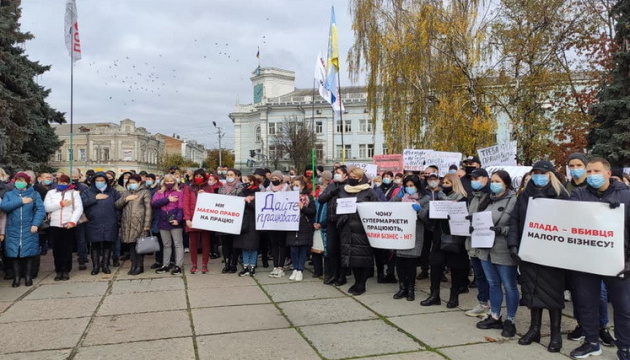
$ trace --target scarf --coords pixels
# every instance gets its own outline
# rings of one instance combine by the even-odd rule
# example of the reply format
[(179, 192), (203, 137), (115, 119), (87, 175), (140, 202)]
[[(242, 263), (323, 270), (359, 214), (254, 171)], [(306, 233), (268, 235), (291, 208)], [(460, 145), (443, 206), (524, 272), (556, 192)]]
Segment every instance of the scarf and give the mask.
[(231, 194), (231, 193), (236, 187), (240, 182), (236, 180), (235, 180), (231, 183), (230, 183), (226, 181), (224, 185), (223, 183), (223, 187), (225, 190), (225, 194)]
[(354, 193), (358, 193), (364, 190), (366, 190), (370, 188), (370, 185), (366, 183), (365, 183), (363, 184), (362, 184), (354, 186), (346, 185), (344, 186), (344, 190), (348, 193), (352, 194)]
[(401, 202), (417, 202), (419, 198), (419, 194), (417, 193), (410, 195), (406, 193), (402, 196)]
[(287, 186), (289, 186), (285, 183), (282, 183), (276, 186), (272, 184), (269, 185), (269, 190), (273, 191), (271, 192), (285, 191)]

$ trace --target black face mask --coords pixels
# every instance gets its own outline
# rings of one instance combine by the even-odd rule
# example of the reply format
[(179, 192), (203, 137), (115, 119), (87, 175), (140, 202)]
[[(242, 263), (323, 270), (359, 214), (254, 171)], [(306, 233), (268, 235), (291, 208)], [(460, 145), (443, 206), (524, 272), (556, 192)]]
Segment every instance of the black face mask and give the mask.
[(476, 167), (467, 166), (465, 167), (464, 168), (466, 175), (470, 175), (476, 168)]
[(281, 184), (281, 181), (279, 180), (274, 180), (270, 182), (275, 186), (277, 186)]
[(350, 178), (348, 180), (348, 185), (352, 186), (356, 186), (359, 185), (359, 180)]
[(243, 183), (243, 184), (245, 188), (249, 188), (250, 187), (250, 183)]
[(452, 192), (452, 187), (444, 187), (443, 185), (442, 189), (445, 194), (448, 195)]

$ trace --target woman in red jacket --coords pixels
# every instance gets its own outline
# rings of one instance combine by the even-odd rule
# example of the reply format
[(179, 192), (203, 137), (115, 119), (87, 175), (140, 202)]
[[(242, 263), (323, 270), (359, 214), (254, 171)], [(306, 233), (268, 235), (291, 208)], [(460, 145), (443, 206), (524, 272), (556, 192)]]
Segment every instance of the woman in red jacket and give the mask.
[(207, 267), (209, 258), (210, 248), (210, 232), (205, 230), (196, 229), (192, 228), (192, 220), (196, 205), (198, 193), (215, 193), (215, 189), (208, 183), (208, 178), (206, 172), (202, 169), (197, 169), (193, 174), (192, 182), (184, 191), (184, 220), (186, 225), (185, 229), (189, 236), (189, 245), (192, 265), (189, 273), (193, 274), (197, 273), (198, 250), (198, 245), (201, 240), (202, 248), (202, 273), (205, 274), (209, 271)]

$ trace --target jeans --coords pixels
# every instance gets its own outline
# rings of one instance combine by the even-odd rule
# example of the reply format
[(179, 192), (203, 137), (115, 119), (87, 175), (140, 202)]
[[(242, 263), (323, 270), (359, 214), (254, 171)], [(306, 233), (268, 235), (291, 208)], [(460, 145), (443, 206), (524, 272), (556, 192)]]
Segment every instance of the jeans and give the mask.
[(300, 246), (290, 246), (290, 251), (293, 268), (298, 271), (303, 271), (306, 260), (307, 253), (310, 247), (311, 246), (305, 245)]
[(489, 300), (489, 285), (483, 270), (480, 259), (475, 257), (471, 257), (470, 261), (474, 272), (476, 286), (478, 291), (477, 300), (481, 303), (486, 304)]
[(168, 230), (160, 230), (160, 234), (164, 245), (163, 252), (162, 265), (169, 265), (172, 253), (172, 242), (174, 243), (175, 251), (175, 265), (182, 268), (184, 256), (183, 239), (183, 228), (175, 228)]
[(580, 323), (587, 342), (597, 343), (599, 339), (600, 302), (602, 279), (605, 284), (608, 292), (608, 296), (611, 301), (613, 308), (614, 331), (618, 348), (626, 348), (630, 347), (630, 300), (630, 279), (621, 279), (616, 277), (604, 276), (594, 274), (579, 272), (573, 272), (574, 284), (574, 292), (573, 297), (578, 299)]
[(489, 291), (491, 310), (491, 314), (498, 316), (501, 314), (501, 308), (503, 300), (503, 292), (502, 285), (505, 290), (506, 301), (507, 305), (507, 319), (513, 322), (519, 305), (519, 294), (517, 286), (517, 267), (495, 264), (482, 260), (481, 263), (485, 276), (489, 285)]
[(242, 252), (243, 261), (243, 265), (244, 267), (249, 266), (256, 267), (257, 263), (257, 257), (258, 253), (257, 249), (255, 250), (247, 250), (243, 249)]
[(599, 308), (599, 320), (600, 328), (606, 328), (608, 324), (609, 320), (608, 315), (608, 294), (605, 283), (602, 280), (601, 285)]
[(76, 226), (75, 236), (77, 243), (77, 257), (80, 259), (87, 260), (88, 253), (88, 249), (86, 235), (86, 224), (84, 223)]
[(120, 258), (121, 254), (121, 250), (122, 246), (120, 236), (120, 230), (119, 233), (118, 237), (113, 243), (112, 253), (112, 257), (114, 260), (118, 260)]

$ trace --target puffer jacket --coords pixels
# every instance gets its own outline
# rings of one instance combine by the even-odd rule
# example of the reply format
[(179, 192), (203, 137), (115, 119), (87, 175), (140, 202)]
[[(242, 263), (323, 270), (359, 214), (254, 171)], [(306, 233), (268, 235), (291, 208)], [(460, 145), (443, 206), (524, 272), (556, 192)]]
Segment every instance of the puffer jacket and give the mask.
[[(90, 243), (99, 242), (113, 242), (118, 240), (118, 218), (119, 212), (116, 208), (115, 204), (120, 198), (120, 193), (114, 188), (109, 185), (102, 191), (97, 188), (93, 182), (89, 188), (81, 193), (81, 198), (85, 215), (89, 219), (85, 226), (87, 239)], [(109, 196), (105, 199), (96, 200), (96, 197), (99, 193)], [(100, 172), (94, 175), (104, 177), (104, 173)]]
[(516, 204), (517, 197), (513, 191), (508, 191), (502, 196), (497, 198), (494, 194), (490, 195), (491, 201), (485, 211), (491, 211), (494, 227), (500, 228), (500, 234), (495, 234), (495, 240), (492, 248), (488, 249), (478, 249), (478, 257), (482, 260), (490, 262), (494, 264), (509, 266), (517, 266), (516, 262), (511, 257), (507, 239), (509, 231), (509, 225), (511, 221), (512, 212)]
[[(152, 205), (157, 215), (157, 226), (159, 230), (169, 230), (182, 227), (183, 219), (183, 213), (184, 195), (181, 190), (178, 191), (173, 189), (169, 190), (167, 188), (164, 192), (160, 191), (156, 192), (152, 200)], [(173, 216), (179, 225), (175, 226), (168, 222), (169, 216)], [(170, 196), (177, 197), (177, 201), (173, 202), (168, 201)]]
[[(52, 189), (48, 191), (44, 200), (45, 211), (50, 214), (50, 226), (57, 227), (63, 227), (68, 223), (72, 223), (77, 224), (83, 212), (83, 205), (81, 199), (80, 193), (72, 188), (70, 188), (63, 192), (56, 189)], [(73, 205), (62, 207), (60, 203), (64, 200), (69, 200), (73, 202)]]
[(312, 246), (313, 240), (313, 226), (312, 226), (316, 212), (316, 208), (313, 197), (309, 195), (309, 204), (300, 210), (300, 214), (299, 231), (288, 231), (286, 234), (286, 246), (303, 246), (307, 245)]
[[(144, 185), (140, 185), (138, 189), (134, 191), (126, 190), (116, 202), (116, 207), (122, 210), (121, 225), (121, 238), (123, 243), (135, 243), (139, 237), (141, 237), (145, 231), (144, 228), (150, 228), (152, 212), (151, 203), (151, 196), (150, 192)], [(126, 198), (131, 195), (136, 195), (139, 197), (128, 202)]]
[(394, 197), (389, 201), (396, 202), (407, 202), (410, 207), (415, 203), (419, 204), (421, 206), (421, 210), (417, 212), (416, 227), (416, 236), (414, 248), (406, 250), (396, 250), (396, 256), (406, 258), (420, 258), (424, 244), (425, 225), (429, 220), (429, 196), (419, 193), (423, 196), (413, 202), (405, 200), (410, 196), (406, 194), (402, 198)]
[[(5, 242), (5, 255), (10, 258), (19, 258), (36, 256), (40, 255), (39, 236), (38, 232), (32, 233), (31, 226), (40, 226), (45, 216), (45, 210), (43, 202), (40, 195), (34, 190), (32, 186), (29, 186), (21, 191), (16, 189), (6, 192), (0, 205), (0, 209), (7, 214)], [(22, 199), (26, 197), (32, 198), (34, 200), (27, 204), (23, 204)]]
[[(369, 242), (358, 213), (346, 214), (340, 215), (337, 224), (340, 231), (341, 257), (343, 267), (359, 267), (364, 268), (369, 267), (373, 267), (373, 250)], [(357, 203), (366, 202), (378, 202), (379, 198), (372, 188), (368, 188), (357, 193), (351, 193), (346, 191), (345, 187), (339, 191), (339, 198), (357, 197)]]

